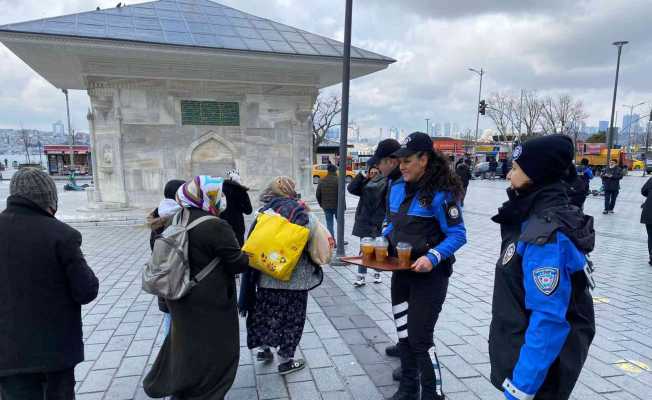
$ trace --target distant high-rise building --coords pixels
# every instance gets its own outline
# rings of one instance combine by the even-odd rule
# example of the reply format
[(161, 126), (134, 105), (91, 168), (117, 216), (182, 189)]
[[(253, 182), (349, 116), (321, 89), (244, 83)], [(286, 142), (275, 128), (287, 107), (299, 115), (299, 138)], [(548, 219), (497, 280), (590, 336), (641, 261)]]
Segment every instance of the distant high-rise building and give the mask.
[(451, 126), (450, 122), (446, 122), (444, 125), (444, 136), (449, 137), (450, 137), (451, 133)]
[(457, 123), (453, 123), (452, 125), (452, 129), (451, 133), (453, 136), (457, 136), (459, 133), (459, 125)]
[(52, 124), (52, 130), (55, 136), (61, 136), (65, 135), (65, 127), (61, 120), (56, 122)]
[(435, 123), (434, 126), (434, 136), (436, 137), (441, 136), (442, 131), (442, 127), (440, 123)]
[(609, 121), (599, 121), (598, 131), (601, 132), (608, 132), (609, 128)]
[(636, 114), (632, 114), (630, 115), (626, 115), (623, 117), (623, 121), (622, 128), (624, 133), (636, 133), (639, 131), (640, 125), (639, 126), (640, 115)]

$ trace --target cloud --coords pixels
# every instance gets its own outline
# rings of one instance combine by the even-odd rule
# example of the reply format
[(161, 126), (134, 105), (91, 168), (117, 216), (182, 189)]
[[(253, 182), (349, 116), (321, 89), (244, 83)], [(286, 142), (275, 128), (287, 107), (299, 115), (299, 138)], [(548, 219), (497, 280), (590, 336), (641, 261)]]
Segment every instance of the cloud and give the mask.
[[(652, 43), (647, 38), (649, 30), (649, 2), (642, 0), (587, 0), (573, 1), (503, 0), (439, 2), (428, 0), (405, 0), (398, 2), (382, 0), (354, 1), (353, 44), (398, 59), (387, 70), (353, 81), (351, 88), (351, 119), (361, 125), (361, 131), (377, 133), (380, 128), (398, 127), (407, 131), (422, 129), (427, 117), (434, 123), (456, 122), (461, 128), (474, 127), (479, 78), (467, 68), (484, 68), (487, 72), (483, 85), (484, 98), (497, 91), (510, 91), (516, 94), (522, 89), (535, 90), (543, 94), (567, 93), (583, 101), (590, 115), (589, 126), (609, 117), (617, 51), (611, 44), (614, 40), (630, 40), (623, 52), (618, 104), (652, 101), (652, 81), (648, 78), (652, 57)], [(4, 47), (0, 47), (0, 57), (7, 61), (0, 64), (0, 126), (14, 126), (18, 118), (45, 127), (60, 119), (65, 120), (65, 104), (60, 94)], [(344, 5), (327, 0), (222, 0), (223, 4), (260, 16), (340, 40), (343, 36)], [(114, 6), (117, 1), (98, 1), (91, 4), (84, 0), (53, 0), (44, 8), (42, 0), (0, 1), (0, 7), (7, 12), (0, 17), (1, 24), (88, 10), (98, 4), (104, 8)], [(86, 127), (87, 96), (83, 91), (71, 95), (74, 125)], [(481, 127), (491, 127), (490, 120), (481, 118)], [(325, 91), (338, 93), (339, 85)]]

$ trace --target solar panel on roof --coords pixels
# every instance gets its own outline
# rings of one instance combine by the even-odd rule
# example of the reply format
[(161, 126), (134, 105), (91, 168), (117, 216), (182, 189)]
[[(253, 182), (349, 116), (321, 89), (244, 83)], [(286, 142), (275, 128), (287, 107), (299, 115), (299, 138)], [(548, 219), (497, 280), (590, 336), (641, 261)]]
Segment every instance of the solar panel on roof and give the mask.
[[(290, 54), (333, 56), (338, 57), (342, 55), (343, 46), (340, 42), (269, 20), (245, 13), (209, 0), (160, 0), (131, 6), (88, 12), (3, 26), (0, 30), (70, 36), (91, 37), (191, 46), (197, 46)], [(366, 50), (353, 47), (352, 56), (357, 58), (392, 61), (390, 59)]]

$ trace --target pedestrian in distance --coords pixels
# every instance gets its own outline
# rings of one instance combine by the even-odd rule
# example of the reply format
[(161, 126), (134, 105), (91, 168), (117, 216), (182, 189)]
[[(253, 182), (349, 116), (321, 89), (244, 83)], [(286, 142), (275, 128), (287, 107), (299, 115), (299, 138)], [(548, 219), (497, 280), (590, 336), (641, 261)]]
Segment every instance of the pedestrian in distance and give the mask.
[[(288, 282), (275, 279), (252, 268), (248, 268), (241, 278), (241, 285), (239, 301), (239, 310), (241, 315), (246, 317), (247, 331), (247, 345), (249, 349), (259, 349), (256, 357), (259, 362), (272, 362), (274, 357), (271, 348), (278, 348), (279, 363), (278, 371), (282, 376), (305, 368), (305, 360), (295, 358), (295, 351), (301, 340), (306, 319), (308, 292), (320, 285), (323, 279), (323, 272), (320, 266), (312, 261), (308, 252), (308, 243)], [(317, 220), (306, 205), (298, 199), (294, 181), (287, 177), (278, 177), (261, 193), (260, 200), (263, 206), (258, 212), (273, 211), (295, 224), (306, 227), (314, 232)]]
[(620, 181), (623, 177), (623, 173), (622, 168), (618, 165), (617, 160), (611, 160), (609, 163), (609, 167), (604, 170), (601, 175), (603, 185), (605, 193), (605, 206), (603, 214), (613, 214), (620, 187)]
[(338, 193), (339, 185), (337, 171), (337, 167), (332, 164), (328, 164), (327, 169), (327, 176), (320, 180), (316, 190), (316, 198), (320, 206), (324, 211), (327, 228), (328, 230), (335, 239), (336, 236), (334, 230), (334, 222), (337, 218), (338, 206)]
[(488, 170), (489, 174), (488, 178), (494, 180), (497, 172), (498, 164), (495, 158), (491, 157), (489, 160)]
[(0, 281), (0, 397), (4, 400), (74, 400), (75, 378), (73, 368), (84, 360), (81, 307), (97, 298), (99, 281), (87, 264), (81, 250), (82, 237), (79, 232), (55, 218), (58, 207), (57, 187), (51, 177), (38, 169), (26, 168), (16, 171), (10, 182), (10, 195), (7, 201), (7, 207), (0, 215)]
[[(375, 238), (380, 236), (385, 215), (385, 201), (387, 178), (383, 176), (375, 165), (367, 163), (369, 169), (366, 176), (360, 173), (352, 180), (347, 189), (351, 194), (359, 197), (352, 234), (362, 239), (366, 237)], [(354, 282), (354, 286), (359, 287), (366, 285), (365, 279), (367, 272), (367, 268), (363, 266), (358, 266), (358, 279)], [(374, 271), (374, 284), (382, 283), (381, 275), (379, 271)]]
[(508, 159), (507, 158), (502, 161), (501, 169), (502, 175), (502, 179), (506, 180), (507, 179), (507, 175), (509, 171), (510, 168)]
[(645, 224), (648, 237), (648, 249), (649, 259), (648, 263), (652, 266), (652, 200), (649, 195), (652, 195), (652, 178), (649, 178), (641, 190), (641, 194), (646, 198), (644, 203), (642, 204), (641, 223)]
[(576, 170), (576, 177), (569, 181), (569, 186), (568, 195), (570, 203), (571, 204), (576, 206), (583, 210), (584, 204), (590, 192), (590, 181), (593, 177), (593, 172), (589, 165), (589, 159), (583, 158), (579, 167), (575, 168), (574, 164), (571, 168)]
[(226, 172), (226, 179), (223, 186), (224, 194), (227, 201), (226, 209), (220, 214), (220, 218), (224, 219), (230, 224), (234, 231), (237, 239), (241, 247), (244, 243), (245, 227), (244, 215), (250, 215), (253, 211), (251, 202), (248, 194), (249, 188), (241, 184), (240, 174), (238, 169), (234, 169)]
[[(242, 253), (232, 228), (226, 221), (217, 218), (224, 207), (224, 198), (222, 194), (223, 179), (209, 176), (197, 176), (179, 188), (176, 195), (176, 201), (181, 206), (180, 217), (188, 221), (187, 226), (200, 219), (205, 220), (188, 231), (188, 254), (190, 278), (199, 280), (189, 293), (177, 300), (165, 300), (172, 320), (170, 332), (166, 337), (153, 365), (143, 382), (144, 390), (150, 397), (157, 398), (168, 396), (181, 400), (222, 400), (234, 382), (239, 361), (239, 321), (237, 312), (235, 275), (244, 271), (248, 265), (248, 257)], [(217, 266), (201, 279), (196, 276), (216, 259), (220, 260)]]
[(563, 179), (568, 179), (574, 153), (572, 139), (563, 135), (553, 135), (529, 140), (514, 150), (513, 167), (509, 175), (511, 186), (507, 191), (508, 199), (500, 208), (492, 220), (500, 225), (502, 238), (500, 256), (496, 266), (489, 340), (492, 385), (504, 393), (505, 399), (568, 400), (587, 357), (595, 331), (594, 308), (590, 290), (594, 285), (587, 256), (594, 248), (595, 236), (592, 217), (584, 215), (580, 209), (569, 204)]
[(460, 180), (451, 169), (447, 158), (434, 150), (431, 138), (426, 133), (416, 132), (408, 136), (401, 148), (392, 155), (400, 161), (401, 178), (393, 182), (389, 190), (388, 219), (383, 234), (388, 240), (390, 254), (396, 256), (398, 243), (408, 243), (411, 247), (411, 269), (393, 272), (391, 288), (392, 307), (397, 331), (402, 373), (399, 388), (392, 400), (418, 400), (420, 395), (421, 400), (444, 399), (441, 384), (441, 372), (437, 378), (435, 365), (439, 367), (438, 359), (432, 360), (429, 351), (434, 346), (433, 339), (434, 328), (445, 299), (454, 261), (454, 253), (466, 243), (466, 235), (460, 203), (463, 196), (463, 188)]
[(463, 185), (464, 193), (461, 201), (461, 205), (464, 206), (464, 200), (468, 190), (469, 183), (472, 178), (471, 165), (471, 159), (467, 159), (462, 163), (460, 163), (457, 167), (455, 171), (457, 175), (460, 179)]
[[(172, 180), (167, 182), (164, 188), (164, 199), (159, 203), (158, 207), (151, 212), (147, 217), (147, 225), (150, 229), (150, 249), (153, 251), (155, 239), (160, 236), (169, 224), (175, 214), (182, 209), (175, 199), (177, 190), (186, 182), (182, 180)], [(163, 326), (165, 335), (169, 334), (170, 322), (170, 317), (168, 308), (164, 298), (158, 297), (158, 308), (164, 315)]]

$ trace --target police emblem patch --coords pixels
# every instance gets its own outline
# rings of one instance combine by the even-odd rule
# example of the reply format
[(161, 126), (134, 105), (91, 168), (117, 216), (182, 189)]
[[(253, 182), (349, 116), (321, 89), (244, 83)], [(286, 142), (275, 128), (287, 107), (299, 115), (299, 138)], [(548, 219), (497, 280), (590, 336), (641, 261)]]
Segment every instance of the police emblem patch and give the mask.
[(559, 280), (559, 276), (560, 272), (558, 268), (550, 267), (541, 267), (533, 270), (533, 278), (536, 285), (539, 290), (543, 293), (548, 296), (554, 292), (558, 286)]
[(514, 149), (512, 156), (513, 158), (513, 160), (517, 160), (522, 154), (522, 146), (520, 145)]
[(512, 244), (509, 244), (504, 253), (502, 262), (503, 266), (504, 266), (509, 263), (512, 259), (516, 251), (516, 248), (515, 243), (510, 243)]
[(459, 209), (455, 206), (449, 208), (448, 213), (450, 218), (455, 219), (459, 218), (460, 214)]

